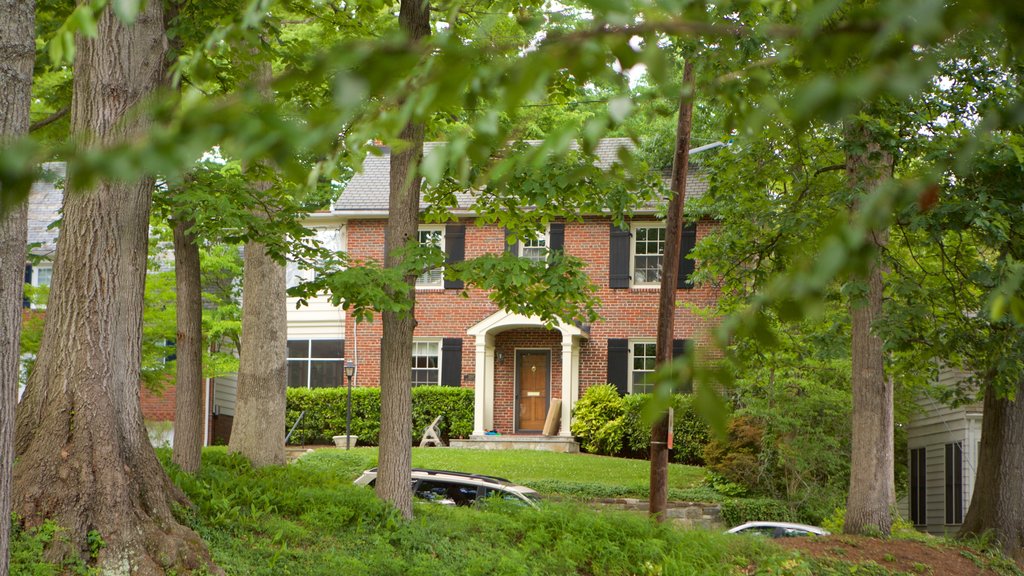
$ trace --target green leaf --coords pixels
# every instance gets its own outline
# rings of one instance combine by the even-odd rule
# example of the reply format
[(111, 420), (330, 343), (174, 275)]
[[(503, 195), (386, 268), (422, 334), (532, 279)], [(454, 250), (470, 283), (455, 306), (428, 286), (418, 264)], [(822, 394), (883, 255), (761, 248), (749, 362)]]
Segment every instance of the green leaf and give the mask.
[(78, 31), (85, 37), (94, 38), (98, 35), (98, 30), (93, 11), (88, 5), (80, 5), (72, 14), (69, 20)]
[(127, 24), (132, 24), (137, 18), (145, 0), (113, 0), (112, 5), (115, 14), (122, 23)]

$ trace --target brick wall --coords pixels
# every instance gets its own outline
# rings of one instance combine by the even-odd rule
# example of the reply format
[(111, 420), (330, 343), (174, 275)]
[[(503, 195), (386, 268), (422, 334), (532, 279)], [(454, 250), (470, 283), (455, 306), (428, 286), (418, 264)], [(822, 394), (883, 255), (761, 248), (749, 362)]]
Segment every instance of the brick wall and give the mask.
[(140, 398), (144, 420), (151, 421), (173, 421), (175, 416), (176, 390), (174, 385), (167, 385), (161, 393), (154, 393), (149, 391), (144, 387), (141, 388)]
[[(564, 250), (588, 262), (587, 272), (599, 289), (601, 319), (591, 326), (590, 338), (582, 342), (580, 353), (580, 375), (581, 393), (589, 386), (607, 382), (607, 339), (612, 338), (655, 338), (659, 289), (608, 289), (609, 263), (609, 220), (596, 217), (566, 224)], [(470, 289), (467, 298), (460, 297), (458, 290), (422, 289), (417, 291), (415, 314), (418, 322), (414, 336), (425, 338), (457, 337), (463, 339), (462, 386), (473, 387), (475, 369), (475, 341), (465, 333), (468, 329), (498, 310), (483, 291)], [(518, 347), (550, 348), (552, 352), (552, 398), (561, 395), (561, 336), (559, 332), (532, 329), (506, 332), (496, 336), (496, 352), (503, 352), (503, 361), (496, 366), (495, 393), (498, 400), (495, 406), (495, 423), (499, 430), (513, 430), (512, 396), (513, 348)], [(355, 325), (352, 315), (346, 315), (346, 347), (350, 356), (358, 349), (359, 376), (356, 383), (361, 386), (378, 386), (381, 325), (378, 315), (371, 322)], [(689, 290), (678, 290), (674, 337), (706, 342), (714, 321), (689, 310), (690, 304), (705, 309), (714, 304), (719, 291), (711, 286), (700, 286)], [(348, 253), (355, 259), (383, 260), (383, 235), (385, 220), (353, 220), (348, 223)], [(479, 227), (466, 220), (466, 259), (486, 253), (500, 253), (504, 248), (504, 230), (496, 226)], [(698, 226), (698, 240), (706, 235), (714, 224), (702, 221)], [(637, 218), (636, 222), (657, 220)]]

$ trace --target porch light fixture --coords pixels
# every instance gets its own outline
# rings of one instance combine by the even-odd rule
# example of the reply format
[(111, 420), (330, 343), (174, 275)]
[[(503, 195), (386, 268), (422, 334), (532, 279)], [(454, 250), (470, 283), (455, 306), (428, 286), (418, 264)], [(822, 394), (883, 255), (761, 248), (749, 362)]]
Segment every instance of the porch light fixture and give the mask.
[(502, 363), (504, 359), (504, 355), (502, 351), (498, 351), (496, 354), (496, 362), (500, 364), (501, 363)]
[(346, 361), (344, 368), (344, 373), (348, 380), (347, 401), (346, 432), (346, 450), (351, 449), (351, 417), (352, 405), (351, 401), (352, 387), (352, 382), (355, 372), (356, 364), (352, 361)]

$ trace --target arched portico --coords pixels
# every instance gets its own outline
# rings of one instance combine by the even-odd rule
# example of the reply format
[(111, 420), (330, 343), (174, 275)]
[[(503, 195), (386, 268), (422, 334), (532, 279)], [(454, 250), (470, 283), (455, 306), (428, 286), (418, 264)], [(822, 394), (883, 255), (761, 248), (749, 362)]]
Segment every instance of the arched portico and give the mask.
[[(495, 336), (508, 331), (527, 328), (553, 329), (561, 334), (560, 383), (551, 382), (552, 389), (559, 383), (562, 401), (559, 431), (559, 437), (571, 438), (570, 417), (572, 409), (579, 396), (579, 377), (580, 343), (590, 337), (586, 331), (577, 326), (561, 323), (549, 328), (541, 319), (500, 310), (468, 329), (467, 333), (475, 338), (475, 383), (474, 438), (484, 438), (485, 431), (495, 428), (496, 395), (495, 390)], [(506, 397), (498, 402), (514, 402)]]

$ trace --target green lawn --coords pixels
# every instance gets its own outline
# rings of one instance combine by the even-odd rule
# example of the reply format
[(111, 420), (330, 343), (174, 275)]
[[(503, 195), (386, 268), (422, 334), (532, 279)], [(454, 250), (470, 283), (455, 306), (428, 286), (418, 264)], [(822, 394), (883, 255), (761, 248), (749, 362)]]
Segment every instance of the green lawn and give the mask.
[[(494, 451), (441, 448), (413, 448), (414, 467), (451, 470), (499, 476), (531, 487), (546, 495), (583, 498), (615, 497), (619, 496), (645, 498), (648, 493), (649, 462), (584, 454), (565, 454), (549, 452), (508, 450)], [(704, 476), (703, 468), (674, 464), (669, 465), (669, 497), (676, 500), (719, 500), (720, 496), (701, 486)], [(359, 467), (355, 459), (363, 462), (363, 467), (375, 466), (377, 462), (377, 448), (356, 448), (342, 458), (343, 449), (322, 449), (302, 457), (303, 461), (329, 461), (348, 462), (347, 466)], [(353, 478), (359, 470), (352, 470)]]

